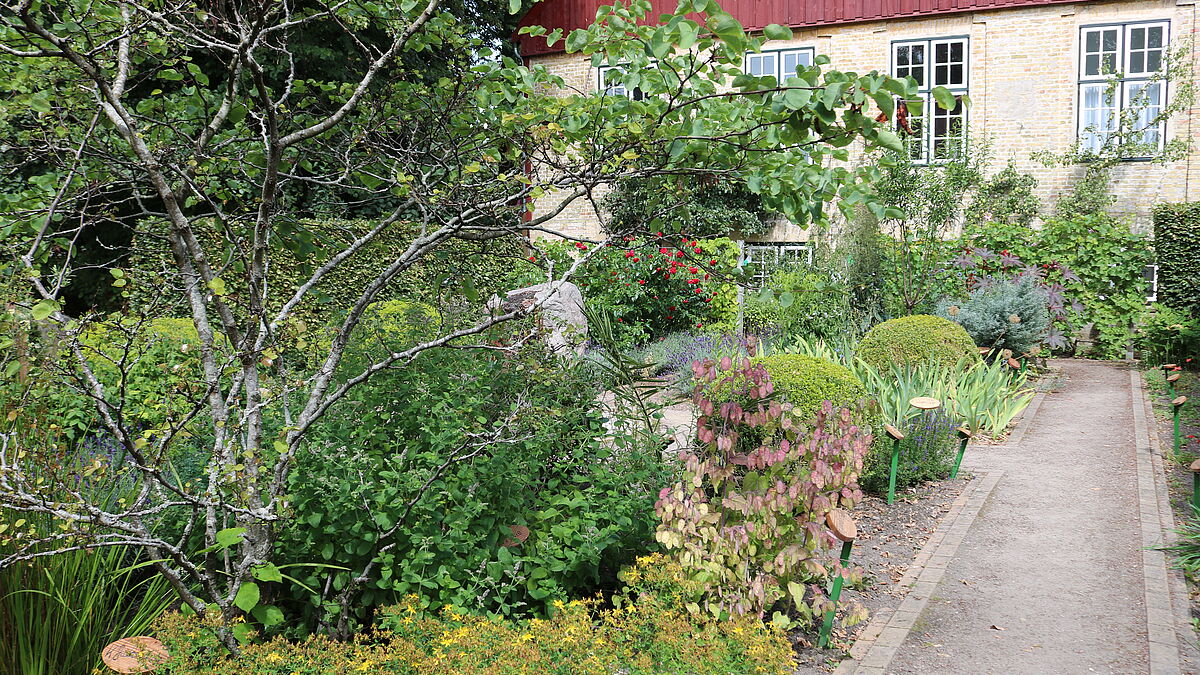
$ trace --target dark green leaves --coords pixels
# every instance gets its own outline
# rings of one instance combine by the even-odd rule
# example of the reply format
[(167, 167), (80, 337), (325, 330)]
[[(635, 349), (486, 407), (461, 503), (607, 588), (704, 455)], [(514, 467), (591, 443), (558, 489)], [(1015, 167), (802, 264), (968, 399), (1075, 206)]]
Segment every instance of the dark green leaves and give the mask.
[(949, 110), (955, 108), (958, 102), (956, 96), (944, 87), (940, 86), (934, 88), (931, 93), (934, 99), (941, 108)]
[(793, 37), (793, 33), (790, 28), (779, 24), (770, 24), (765, 26), (763, 31), (766, 38), (770, 40), (791, 40)]

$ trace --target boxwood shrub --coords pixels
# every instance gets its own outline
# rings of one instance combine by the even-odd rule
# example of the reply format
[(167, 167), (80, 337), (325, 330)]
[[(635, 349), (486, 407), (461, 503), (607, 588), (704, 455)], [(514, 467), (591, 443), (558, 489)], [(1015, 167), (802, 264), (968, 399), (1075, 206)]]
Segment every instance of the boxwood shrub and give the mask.
[(840, 365), (821, 359), (798, 354), (776, 354), (758, 359), (763, 364), (771, 378), (778, 396), (794, 405), (794, 412), (804, 419), (813, 418), (825, 400), (829, 400), (835, 408), (856, 406), (869, 396), (865, 386), (850, 370)]
[(913, 315), (887, 321), (875, 326), (864, 336), (857, 349), (857, 355), (869, 364), (877, 368), (889, 368), (892, 364), (915, 365), (930, 362), (951, 367), (965, 357), (975, 360), (980, 358), (977, 346), (962, 326), (944, 318), (930, 315)]

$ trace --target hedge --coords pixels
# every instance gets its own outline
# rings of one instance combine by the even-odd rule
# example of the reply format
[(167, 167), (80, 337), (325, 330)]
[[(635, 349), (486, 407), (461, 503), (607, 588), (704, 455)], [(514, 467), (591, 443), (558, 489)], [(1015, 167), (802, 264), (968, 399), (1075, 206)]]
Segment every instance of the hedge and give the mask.
[[(464, 281), (469, 279), (482, 299), (516, 288), (518, 274), (527, 255), (522, 241), (514, 237), (504, 237), (488, 241), (450, 240), (393, 280), (377, 300), (410, 299), (431, 302), (437, 298), (439, 288), (461, 293)], [(275, 306), (291, 295), (325, 257), (340, 250), (351, 238), (374, 224), (367, 221), (311, 220), (280, 228), (275, 239), (283, 248), (273, 259), (268, 281), (268, 292)], [(405, 250), (415, 235), (415, 226), (397, 225), (340, 265), (319, 284), (320, 293), (312, 296), (302, 304), (297, 316), (307, 319), (325, 319), (348, 306), (374, 277)], [(128, 297), (134, 307), (144, 306), (158, 295), (163, 285), (176, 280), (164, 277), (163, 270), (174, 271), (166, 244), (160, 240), (139, 240), (135, 243)], [(225, 243), (214, 227), (198, 227), (198, 235), (213, 261), (222, 260)], [(241, 266), (235, 262), (222, 277), (233, 298), (246, 286), (240, 281)]]
[(1200, 202), (1184, 203), (1166, 203), (1157, 205), (1152, 212), (1155, 240), (1154, 244), (1158, 267), (1158, 300), (1171, 307), (1182, 310), (1200, 310)]

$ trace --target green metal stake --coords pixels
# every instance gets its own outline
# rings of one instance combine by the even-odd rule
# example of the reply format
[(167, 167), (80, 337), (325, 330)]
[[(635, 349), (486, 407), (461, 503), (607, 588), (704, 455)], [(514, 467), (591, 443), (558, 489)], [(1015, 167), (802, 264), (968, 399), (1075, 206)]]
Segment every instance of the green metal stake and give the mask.
[(1176, 397), (1175, 383), (1180, 379), (1181, 375), (1179, 373), (1175, 373), (1166, 377), (1166, 381), (1169, 387), (1169, 397), (1173, 399)]
[(1195, 514), (1200, 515), (1200, 458), (1192, 462), (1189, 468), (1193, 475), (1193, 485), (1192, 506)]
[[(840, 556), (841, 566), (844, 568), (848, 566), (851, 550), (857, 535), (855, 523), (845, 511), (840, 509), (833, 509), (826, 515), (826, 522), (832, 532), (837, 539), (843, 542)], [(818, 641), (818, 648), (827, 648), (830, 640), (836, 608), (843, 585), (843, 576), (839, 574), (832, 580), (829, 596), (835, 607), (826, 612)]]
[(960, 427), (957, 429), (960, 439), (960, 447), (957, 456), (955, 465), (951, 471), (950, 478), (957, 478), (958, 473), (969, 441), (971, 437), (970, 431), (965, 427)]
[(1173, 412), (1173, 447), (1175, 455), (1178, 456), (1181, 447), (1180, 416), (1181, 408), (1188, 400), (1186, 396), (1180, 396), (1172, 400)]
[(893, 505), (895, 498), (895, 487), (898, 464), (900, 445), (900, 441), (904, 438), (904, 434), (892, 425), (885, 425), (886, 433), (893, 438), (893, 445), (890, 463), (889, 486), (887, 500), (887, 505)]

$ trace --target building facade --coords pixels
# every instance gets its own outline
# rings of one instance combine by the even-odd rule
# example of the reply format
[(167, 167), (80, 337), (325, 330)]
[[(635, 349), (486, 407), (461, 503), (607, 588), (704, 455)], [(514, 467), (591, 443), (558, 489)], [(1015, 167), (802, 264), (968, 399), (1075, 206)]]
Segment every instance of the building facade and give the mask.
[[(772, 0), (721, 3), (751, 31), (777, 22), (794, 28), (791, 42), (770, 42), (762, 53), (747, 55), (745, 69), (756, 74), (784, 74), (824, 53), (834, 69), (861, 72), (877, 70), (915, 78), (925, 93), (937, 85), (968, 96), (971, 105), (947, 111), (928, 104), (912, 149), (914, 161), (936, 163), (962, 144), (964, 132), (973, 140), (985, 139), (990, 149), (987, 174), (1001, 171), (1008, 163), (1038, 179), (1038, 195), (1049, 210), (1083, 173), (1082, 166), (1046, 167), (1034, 157), (1040, 152), (1064, 153), (1078, 141), (1086, 148), (1100, 145), (1124, 106), (1139, 103), (1138, 114), (1153, 116), (1187, 80), (1195, 83), (1200, 64), (1196, 49), (1163, 81), (1150, 81), (1174, 46), (1194, 42), (1197, 35), (1197, 0), (1121, 0), (1105, 2), (1064, 2), (1056, 0)], [(1185, 157), (1164, 164), (1139, 157), (1122, 162), (1111, 171), (1115, 211), (1130, 216), (1135, 227), (1148, 228), (1150, 210), (1157, 202), (1200, 199), (1200, 151), (1194, 146)], [(584, 57), (548, 48), (543, 38), (520, 37), (522, 53), (530, 63), (542, 63), (580, 91), (603, 88), (603, 74)], [(544, 0), (525, 17), (522, 24), (569, 30), (590, 24), (600, 3), (595, 0)], [(1160, 127), (1147, 129), (1142, 142), (1159, 146), (1171, 139), (1200, 137), (1200, 107), (1194, 104)], [(557, 217), (556, 226), (571, 233), (597, 235), (600, 221), (583, 201)], [(799, 229), (783, 223), (763, 239), (777, 242), (777, 249), (808, 239)], [(656, 0), (653, 14), (673, 9), (674, 0)], [(1108, 83), (1113, 71), (1123, 74), (1119, 87), (1111, 88)]]

